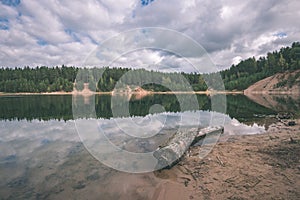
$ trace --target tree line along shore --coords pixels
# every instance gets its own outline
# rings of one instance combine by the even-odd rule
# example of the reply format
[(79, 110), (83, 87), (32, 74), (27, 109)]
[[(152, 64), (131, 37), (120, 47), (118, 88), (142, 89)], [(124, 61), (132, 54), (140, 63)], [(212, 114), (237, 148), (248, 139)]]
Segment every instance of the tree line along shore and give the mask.
[[(155, 93), (182, 92), (187, 90), (187, 85), (190, 86), (190, 92), (203, 93), (214, 90), (214, 88), (209, 88), (205, 77), (209, 77), (213, 81), (215, 76), (220, 74), (225, 87), (225, 91), (237, 92), (242, 91), (258, 81), (278, 73), (295, 71), (300, 69), (300, 42), (295, 42), (289, 47), (282, 47), (279, 51), (269, 52), (266, 56), (255, 59), (254, 57), (243, 60), (238, 65), (233, 65), (228, 69), (209, 74), (205, 74), (177, 72), (167, 73), (142, 69), (135, 69), (115, 67), (93, 68), (90, 69), (66, 66), (54, 67), (40, 66), (33, 68), (27, 66), (22, 68), (0, 68), (0, 93), (52, 93), (56, 94), (63, 93), (71, 93), (74, 88), (78, 91), (84, 90), (84, 83), (89, 83), (87, 89), (99, 93), (109, 93), (117, 89), (120, 93), (125, 92), (129, 89), (134, 92), (135, 88), (129, 88), (134, 85), (141, 86), (142, 91), (147, 91)], [(291, 87), (295, 84), (299, 84), (297, 79), (300, 77), (300, 72), (277, 84), (277, 88), (285, 84)]]

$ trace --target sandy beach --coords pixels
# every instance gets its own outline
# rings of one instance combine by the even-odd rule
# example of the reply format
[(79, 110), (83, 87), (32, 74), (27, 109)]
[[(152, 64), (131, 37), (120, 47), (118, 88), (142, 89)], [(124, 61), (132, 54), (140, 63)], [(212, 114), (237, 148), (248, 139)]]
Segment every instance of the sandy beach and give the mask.
[(166, 183), (156, 190), (155, 199), (299, 199), (300, 195), (299, 189), (300, 185), (300, 119), (295, 122), (299, 125), (293, 126), (287, 126), (283, 123), (279, 122), (270, 126), (267, 133), (259, 135), (237, 136), (232, 136), (225, 142), (221, 142), (216, 145), (210, 154), (203, 159), (199, 159), (198, 154), (200, 146), (191, 148), (189, 154), (184, 157), (181, 162), (170, 170), (164, 170), (155, 173), (158, 177), (167, 179)]

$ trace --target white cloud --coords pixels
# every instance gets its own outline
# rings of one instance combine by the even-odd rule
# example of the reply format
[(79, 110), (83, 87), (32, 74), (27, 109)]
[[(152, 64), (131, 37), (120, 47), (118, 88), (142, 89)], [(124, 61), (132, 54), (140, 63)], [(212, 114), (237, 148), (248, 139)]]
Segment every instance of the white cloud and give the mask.
[(242, 57), (241, 56), (237, 56), (232, 59), (232, 64), (237, 65), (242, 59)]
[[(0, 66), (10, 67), (27, 65), (31, 66), (42, 65), (48, 65), (52, 66), (64, 64), (70, 64), (79, 66), (83, 64), (83, 60), (96, 48), (96, 44), (102, 44), (107, 38), (129, 29), (140, 27), (162, 27), (175, 30), (185, 34), (193, 39), (204, 47), (219, 68), (229, 67), (232, 63), (236, 63), (240, 58), (244, 59), (250, 56), (260, 56), (283, 46), (291, 45), (293, 41), (299, 41), (300, 24), (298, 20), (300, 16), (300, 5), (297, 0), (282, 1), (272, 0), (261, 1), (257, 0), (251, 1), (239, 1), (235, 0), (225, 1), (198, 1), (194, 0), (188, 1), (175, 0), (171, 2), (155, 0), (146, 6), (142, 6), (140, 1), (134, 0), (123, 0), (119, 1), (105, 0), (70, 1), (66, 0), (58, 1), (54, 0), (44, 1), (34, 1), (24, 0), (18, 5), (11, 6), (0, 4), (0, 19), (4, 20), (5, 24), (4, 28), (0, 29)], [(138, 65), (153, 64), (172, 65), (176, 70), (191, 71), (185, 60), (171, 54), (145, 51), (139, 56), (132, 52), (129, 57), (122, 57), (119, 61), (129, 65), (140, 64)], [(184, 52), (184, 55), (196, 62), (200, 54), (185, 42), (174, 38), (173, 42), (169, 43), (169, 35), (159, 34), (151, 44), (168, 47), (177, 52)], [(118, 52), (106, 52), (112, 56), (118, 55)], [(129, 48), (129, 45), (122, 48)]]

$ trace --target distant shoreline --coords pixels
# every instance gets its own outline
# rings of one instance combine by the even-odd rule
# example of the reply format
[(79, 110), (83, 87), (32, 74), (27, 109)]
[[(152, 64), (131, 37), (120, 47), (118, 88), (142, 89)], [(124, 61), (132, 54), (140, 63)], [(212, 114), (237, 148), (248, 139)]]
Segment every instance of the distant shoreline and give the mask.
[(250, 91), (252, 92), (246, 91), (186, 91), (188, 92), (182, 91), (176, 91), (156, 92), (152, 91), (140, 92), (110, 92), (91, 92), (93, 91), (85, 92), (69, 92), (60, 91), (56, 92), (52, 92), (32, 93), (26, 92), (14, 93), (10, 93), (0, 92), (0, 96), (11, 96), (42, 95), (72, 95), (81, 96), (102, 95), (144, 95), (144, 96), (156, 94), (168, 94), (166, 95), (173, 94), (201, 94), (205, 95), (224, 94), (243, 94), (247, 96), (252, 95), (288, 95), (299, 94), (299, 92), (285, 91)]
[(244, 91), (244, 94), (247, 95), (256, 95), (260, 94), (269, 95), (288, 95), (299, 94), (300, 92), (300, 91), (294, 91), (288, 90), (284, 91), (280, 90), (282, 91), (277, 90), (279, 91)]
[(11, 96), (40, 95), (76, 95), (81, 96), (100, 95), (140, 95), (142, 94), (146, 96), (146, 95), (159, 94), (204, 94), (208, 95), (219, 94), (244, 94), (244, 91), (186, 91), (188, 92), (182, 91), (176, 91), (156, 92), (152, 91), (140, 92), (129, 92), (131, 93), (125, 92), (91, 92), (93, 91), (85, 92), (69, 92), (59, 91), (57, 92), (53, 92), (33, 93), (24, 92), (16, 93), (8, 93), (0, 92), (0, 96)]

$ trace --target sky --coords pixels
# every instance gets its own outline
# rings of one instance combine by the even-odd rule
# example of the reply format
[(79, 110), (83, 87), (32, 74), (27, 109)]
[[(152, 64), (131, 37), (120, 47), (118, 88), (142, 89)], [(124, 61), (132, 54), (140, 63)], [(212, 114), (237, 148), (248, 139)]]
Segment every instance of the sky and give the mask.
[[(298, 0), (287, 0), (283, 1), (275, 0), (247, 0), (243, 1), (237, 0), (168, 0), (87, 0), (83, 1), (53, 0), (42, 1), (34, 0), (0, 0), (0, 67), (49, 66), (59, 66), (63, 64), (70, 66), (84, 66), (86, 59), (110, 38), (128, 30), (146, 27), (160, 27), (167, 30), (173, 30), (185, 37), (190, 39), (202, 46), (217, 69), (229, 68), (232, 64), (236, 64), (242, 59), (254, 56), (258, 58), (270, 51), (278, 50), (282, 47), (289, 46), (296, 41), (300, 41), (300, 4)], [(161, 48), (175, 46), (174, 49), (181, 49), (181, 51), (190, 52), (181, 57), (172, 52), (144, 48), (128, 52), (124, 55), (118, 57), (113, 64), (117, 66), (124, 65), (128, 67), (156, 66), (158, 70), (163, 69), (188, 72), (193, 71), (186, 60), (199, 60), (201, 56), (194, 52), (187, 44), (174, 39), (172, 44), (168, 43), (168, 34), (160, 33), (150, 39)], [(132, 50), (130, 46), (123, 46), (122, 49)], [(112, 56), (116, 52), (109, 52)], [(122, 46), (123, 42), (117, 45)]]

